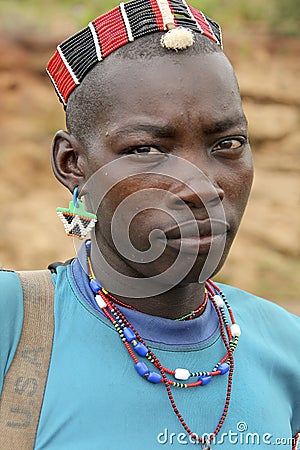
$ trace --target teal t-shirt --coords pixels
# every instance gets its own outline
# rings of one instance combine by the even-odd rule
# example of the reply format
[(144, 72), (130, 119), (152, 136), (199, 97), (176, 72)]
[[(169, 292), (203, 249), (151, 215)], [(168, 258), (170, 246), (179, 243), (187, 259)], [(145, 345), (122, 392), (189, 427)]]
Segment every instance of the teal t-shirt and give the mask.
[[(151, 384), (137, 374), (133, 363), (113, 326), (102, 314), (95, 311), (89, 304), (90, 293), (85, 273), (76, 259), (70, 265), (58, 267), (53, 279), (55, 286), (55, 329), (52, 356), (34, 450), (147, 450), (193, 448), (202, 447), (190, 439), (175, 415), (163, 384)], [(222, 285), (222, 289), (228, 299), (242, 332), (237, 350), (234, 355), (235, 367), (228, 415), (211, 448), (249, 448), (256, 449), (279, 448), (292, 449), (292, 438), (300, 429), (300, 318), (292, 315), (276, 305), (230, 286)], [(179, 322), (124, 309), (122, 310), (165, 367), (172, 369), (180, 367), (195, 371), (210, 370), (225, 353), (214, 308), (209, 303), (203, 315), (191, 321)], [(189, 427), (200, 436), (214, 431), (223, 411), (225, 401), (228, 374), (214, 378), (208, 385), (187, 389), (172, 388), (178, 409)], [(22, 326), (23, 310), (21, 289), (17, 275), (11, 272), (1, 272), (0, 280), (0, 390), (16, 350)]]

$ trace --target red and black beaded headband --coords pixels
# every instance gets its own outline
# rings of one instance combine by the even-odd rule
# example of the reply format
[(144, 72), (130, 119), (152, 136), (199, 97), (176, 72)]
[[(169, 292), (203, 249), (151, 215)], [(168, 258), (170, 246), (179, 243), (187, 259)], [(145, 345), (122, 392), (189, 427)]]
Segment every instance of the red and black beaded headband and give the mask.
[(221, 30), (218, 24), (199, 11), (190, 6), (183, 0), (134, 0), (126, 3), (122, 3), (114, 9), (90, 22), (88, 26), (58, 45), (57, 50), (47, 65), (47, 71), (53, 83), (57, 93), (64, 106), (66, 106), (69, 95), (82, 81), (87, 73), (97, 62), (102, 60), (115, 50), (140, 37), (158, 31), (168, 31), (161, 39), (161, 45), (172, 50), (182, 50), (194, 44), (193, 32), (199, 32), (221, 46), (222, 42)]

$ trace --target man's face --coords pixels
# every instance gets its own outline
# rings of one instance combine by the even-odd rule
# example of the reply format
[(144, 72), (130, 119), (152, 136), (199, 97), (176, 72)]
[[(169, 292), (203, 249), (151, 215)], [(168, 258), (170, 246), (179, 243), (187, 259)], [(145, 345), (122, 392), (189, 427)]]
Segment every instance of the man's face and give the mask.
[[(248, 197), (253, 177), (252, 160), (247, 135), (247, 126), (241, 104), (240, 96), (231, 65), (222, 53), (188, 56), (183, 53), (144, 61), (118, 58), (112, 54), (106, 62), (106, 78), (110, 80), (105, 95), (105, 111), (100, 110), (94, 125), (95, 132), (89, 152), (87, 178), (94, 178), (93, 188), (90, 194), (91, 204), (96, 207), (99, 220), (96, 229), (96, 236), (99, 247), (108, 259), (111, 254), (120, 259), (123, 273), (124, 265), (143, 277), (155, 276), (164, 272), (174, 263), (180, 254), (184, 256), (184, 262), (191, 260), (190, 269), (183, 279), (188, 282), (196, 282), (212, 247), (210, 270), (209, 276), (218, 271), (227, 255), (241, 220)], [(134, 249), (124, 245), (126, 232)], [(115, 248), (114, 239), (122, 241), (118, 246), (119, 252)], [(104, 185), (106, 193), (100, 204)], [(148, 258), (150, 249), (153, 257)], [(100, 101), (95, 94), (95, 102)]]

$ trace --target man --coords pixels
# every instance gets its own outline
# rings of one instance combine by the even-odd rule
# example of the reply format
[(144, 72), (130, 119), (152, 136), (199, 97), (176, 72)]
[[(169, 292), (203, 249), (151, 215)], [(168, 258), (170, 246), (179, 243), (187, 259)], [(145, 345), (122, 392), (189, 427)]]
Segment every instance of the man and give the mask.
[[(210, 279), (223, 265), (239, 226), (249, 195), (253, 174), (246, 122), (233, 69), (221, 48), (220, 30), (215, 23), (180, 0), (134, 1), (117, 8), (92, 22), (88, 27), (60, 45), (48, 66), (48, 72), (65, 107), (68, 131), (59, 131), (55, 136), (52, 155), (53, 170), (58, 180), (74, 194), (69, 209), (57, 208), (69, 235), (83, 235), (96, 222), (90, 241), (84, 243), (77, 258), (67, 264), (50, 266), (55, 287), (54, 338), (47, 381), (34, 449), (149, 449), (198, 445), (204, 448), (238, 448), (248, 445), (263, 449), (272, 444), (290, 449), (300, 428), (300, 405), (299, 346), (295, 341), (300, 325), (299, 319), (275, 305), (229, 286), (216, 286)], [(13, 359), (22, 327), (22, 294), (16, 273), (2, 272), (1, 387)], [(88, 213), (84, 211), (80, 196), (85, 196)]]

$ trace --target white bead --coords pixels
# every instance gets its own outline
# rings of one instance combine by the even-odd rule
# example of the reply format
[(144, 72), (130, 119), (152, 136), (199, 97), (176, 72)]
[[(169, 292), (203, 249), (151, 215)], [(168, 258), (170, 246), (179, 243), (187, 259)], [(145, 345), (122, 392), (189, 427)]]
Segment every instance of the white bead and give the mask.
[(190, 378), (190, 374), (189, 370), (182, 368), (178, 368), (174, 370), (176, 371), (175, 372), (174, 377), (179, 380), (188, 380)]
[(95, 298), (95, 299), (97, 303), (100, 308), (105, 308), (107, 306), (105, 302), (101, 296), (100, 295), (96, 295)]
[(221, 308), (219, 307), (224, 307), (225, 304), (224, 301), (220, 295), (215, 295), (213, 298), (213, 299), (218, 307)]
[(241, 330), (238, 324), (232, 324), (230, 328), (231, 330), (232, 336), (237, 337), (239, 337), (241, 334)]

